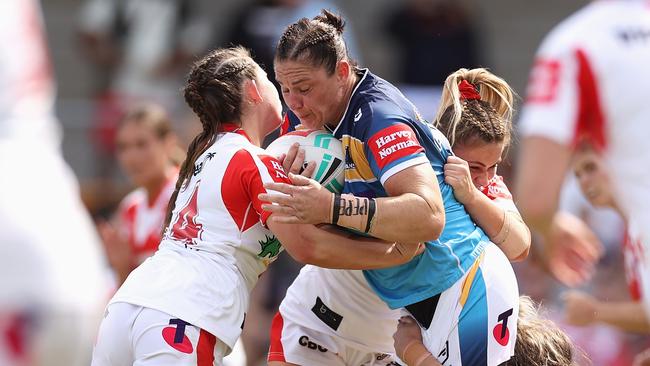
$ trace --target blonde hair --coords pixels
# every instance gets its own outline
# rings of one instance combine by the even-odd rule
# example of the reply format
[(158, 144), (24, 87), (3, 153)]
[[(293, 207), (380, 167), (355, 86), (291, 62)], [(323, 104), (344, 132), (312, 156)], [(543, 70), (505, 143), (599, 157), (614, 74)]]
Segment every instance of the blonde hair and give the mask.
[(552, 321), (538, 316), (539, 309), (528, 296), (521, 296), (519, 304), (519, 315), (517, 327), (517, 337), (514, 356), (508, 361), (502, 364), (502, 366), (570, 366), (576, 365), (573, 359), (575, 350), (570, 338)]
[[(483, 68), (469, 69), (461, 68), (447, 77), (443, 89), (440, 104), (435, 119), (435, 125), (448, 139), (453, 147), (457, 143), (463, 144), (471, 142), (477, 138), (487, 143), (496, 142), (505, 142), (506, 146), (510, 143), (512, 131), (513, 102), (515, 94), (506, 81)], [(458, 85), (463, 81), (467, 81), (477, 89), (480, 99), (463, 99)]]

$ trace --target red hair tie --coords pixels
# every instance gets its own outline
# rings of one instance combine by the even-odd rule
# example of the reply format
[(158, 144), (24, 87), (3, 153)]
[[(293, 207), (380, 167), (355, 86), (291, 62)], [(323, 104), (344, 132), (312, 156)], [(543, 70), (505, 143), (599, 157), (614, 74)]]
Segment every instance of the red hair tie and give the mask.
[(481, 98), (479, 93), (478, 92), (476, 87), (472, 84), (465, 80), (462, 80), (458, 85), (461, 100), (480, 100)]

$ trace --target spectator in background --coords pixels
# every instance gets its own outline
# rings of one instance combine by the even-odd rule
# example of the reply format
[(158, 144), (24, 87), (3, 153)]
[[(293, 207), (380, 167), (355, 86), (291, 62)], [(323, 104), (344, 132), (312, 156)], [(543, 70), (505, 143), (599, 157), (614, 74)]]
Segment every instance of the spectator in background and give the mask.
[(119, 207), (114, 223), (100, 223), (99, 227), (109, 262), (120, 284), (124, 282), (130, 272), (158, 249), (168, 202), (174, 189), (178, 174), (178, 167), (184, 158), (184, 154), (177, 144), (176, 137), (172, 130), (169, 118), (163, 108), (152, 104), (136, 107), (129, 111), (118, 127), (116, 143), (117, 147), (117, 157), (121, 167), (129, 179), (137, 188), (123, 199)]
[[(574, 325), (585, 326), (600, 322), (611, 325), (626, 331), (650, 333), (650, 324), (643, 310), (641, 302), (641, 290), (639, 284), (638, 264), (641, 259), (641, 244), (627, 238), (623, 243), (622, 247), (625, 265), (625, 270), (631, 301), (620, 302), (600, 301), (592, 296), (575, 290), (565, 295), (565, 301), (567, 322)], [(573, 165), (575, 173), (583, 193), (592, 205), (599, 207), (609, 207), (621, 213), (615, 201), (610, 180), (601, 157), (587, 145), (582, 145), (578, 149)]]
[(465, 9), (454, 0), (407, 0), (387, 19), (386, 31), (396, 40), (396, 53), (401, 56), (400, 65), (400, 79), (402, 83), (413, 85), (442, 85), (449, 74), (460, 67), (470, 68), (478, 66), (477, 45), (473, 21)]
[(199, 0), (86, 0), (81, 10), (79, 20), (79, 36), (86, 58), (98, 68), (103, 80), (98, 87), (93, 136), (106, 166), (101, 168), (100, 174), (106, 175), (112, 172), (112, 159), (114, 155), (115, 122), (121, 118), (124, 112), (136, 103), (152, 100), (165, 106), (175, 119), (186, 113), (179, 91), (183, 78), (194, 55), (202, 53), (207, 47), (211, 38), (209, 21), (203, 17)]
[(77, 181), (61, 154), (61, 128), (54, 114), (55, 88), (39, 4), (36, 0), (0, 1), (0, 286), (0, 365), (24, 366), (75, 366), (88, 365), (95, 333), (109, 290), (107, 273), (102, 261), (100, 242), (88, 214), (81, 203)]

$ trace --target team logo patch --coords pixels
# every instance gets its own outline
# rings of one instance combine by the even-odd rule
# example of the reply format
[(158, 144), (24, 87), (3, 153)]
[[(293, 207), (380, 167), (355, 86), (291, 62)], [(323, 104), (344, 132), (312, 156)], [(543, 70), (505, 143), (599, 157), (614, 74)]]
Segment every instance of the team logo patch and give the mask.
[(356, 113), (354, 117), (354, 122), (358, 122), (361, 118), (362, 116), (362, 112), (360, 107), (359, 109)]
[(165, 327), (162, 331), (162, 336), (165, 341), (173, 348), (182, 353), (191, 354), (193, 351), (193, 346), (190, 340), (185, 334), (185, 327), (190, 324), (179, 319), (170, 319), (169, 324), (172, 325), (176, 325), (176, 327), (168, 326), (170, 327)]
[(279, 253), (281, 249), (281, 244), (277, 238), (273, 235), (269, 236), (265, 234), (265, 240), (261, 241), (258, 241), (261, 247), (260, 253), (258, 253), (258, 257), (262, 258), (267, 257), (272, 258), (276, 257)]
[(424, 151), (418, 141), (414, 131), (406, 125), (402, 124), (397, 124), (384, 129), (370, 137), (368, 144), (380, 169), (382, 169), (390, 163), (402, 158)]
[(494, 327), (493, 331), (493, 335), (495, 339), (500, 345), (505, 346), (508, 344), (510, 335), (509, 330), (507, 327), (508, 318), (514, 313), (512, 308), (504, 312), (499, 315), (498, 318), (499, 323)]
[(560, 79), (561, 65), (559, 61), (546, 59), (537, 59), (534, 64), (530, 77), (527, 92), (527, 102), (536, 103), (548, 103), (553, 101), (556, 97)]

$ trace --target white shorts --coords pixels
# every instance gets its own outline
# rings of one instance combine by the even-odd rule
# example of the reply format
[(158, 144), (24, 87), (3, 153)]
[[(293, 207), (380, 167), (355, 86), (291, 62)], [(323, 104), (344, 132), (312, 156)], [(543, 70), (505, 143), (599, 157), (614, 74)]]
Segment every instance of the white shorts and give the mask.
[(369, 353), (389, 354), (394, 352), (393, 340), (392, 336), (397, 328), (397, 321), (401, 314), (399, 309), (392, 310), (373, 292), (361, 271), (347, 270), (335, 270), (306, 265), (288, 289), (279, 309), (285, 323), (291, 323), (336, 338), (346, 346)]
[[(342, 357), (332, 358), (325, 352), (316, 352), (298, 343), (303, 335), (317, 340), (311, 342), (336, 353), (346, 354), (347, 350), (358, 350), (365, 355), (395, 354), (392, 336), (396, 329), (397, 320), (406, 310), (392, 310), (375, 295), (360, 271), (329, 270), (306, 265), (289, 289), (280, 307), (280, 318), (275, 320), (271, 335), (271, 348), (268, 360), (281, 360), (306, 362), (316, 364), (315, 355), (321, 356), (325, 365), (334, 360), (348, 360)], [(519, 294), (516, 279), (510, 263), (498, 247), (490, 243), (471, 270), (452, 286), (441, 294), (430, 326), (422, 331), (424, 344), (443, 365), (480, 365), (497, 365), (509, 359), (514, 353)], [(471, 358), (475, 354), (482, 360)]]
[(229, 349), (227, 345), (208, 332), (163, 312), (126, 303), (113, 303), (107, 307), (106, 313), (100, 327), (96, 345), (93, 353), (92, 366), (137, 366), (152, 365), (161, 366), (172, 365), (203, 366), (222, 365), (224, 356)]
[(485, 251), (462, 279), (440, 295), (431, 324), (427, 329), (422, 328), (423, 341), (428, 350), (444, 365), (460, 366), (465, 365), (498, 365), (510, 359), (514, 353), (517, 331), (517, 321), (519, 305), (519, 293), (515, 275), (509, 262), (503, 253), (496, 245), (491, 244), (486, 247)]
[(401, 366), (394, 354), (368, 352), (350, 347), (348, 342), (339, 337), (333, 336), (311, 329), (304, 327), (290, 321), (285, 321), (279, 311), (274, 317), (271, 330), (271, 342), (267, 362), (277, 361), (286, 362), (298, 365), (331, 366), (344, 366), (348, 365), (361, 366)]

